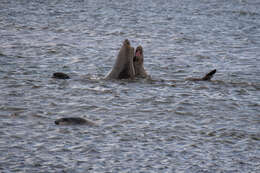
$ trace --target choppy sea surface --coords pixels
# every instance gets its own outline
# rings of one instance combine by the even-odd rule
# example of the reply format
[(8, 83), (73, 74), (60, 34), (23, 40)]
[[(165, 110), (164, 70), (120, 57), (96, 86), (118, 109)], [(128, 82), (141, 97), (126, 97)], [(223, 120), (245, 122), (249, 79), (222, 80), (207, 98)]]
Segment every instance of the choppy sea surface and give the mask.
[[(139, 172), (200, 173), (256, 173), (260, 171), (260, 0), (169, 0), (165, 1), (153, 0), (125, 0), (121, 1), (111, 0), (34, 0), (1, 0), (0, 5), (0, 173), (23, 172), (74, 172), (78, 173), (93, 172), (124, 172), (135, 173)], [(130, 40), (133, 46), (143, 45), (144, 51), (144, 67), (154, 80), (143, 79), (114, 81), (104, 80), (104, 76), (109, 72), (115, 61), (116, 56), (125, 38)], [(64, 117), (82, 117), (95, 122), (99, 126), (58, 126), (54, 124), (55, 120)], [(200, 77), (214, 69), (218, 70), (211, 82), (192, 81), (186, 79), (190, 77)], [(51, 78), (53, 72), (64, 72), (72, 77), (68, 80), (59, 80)]]

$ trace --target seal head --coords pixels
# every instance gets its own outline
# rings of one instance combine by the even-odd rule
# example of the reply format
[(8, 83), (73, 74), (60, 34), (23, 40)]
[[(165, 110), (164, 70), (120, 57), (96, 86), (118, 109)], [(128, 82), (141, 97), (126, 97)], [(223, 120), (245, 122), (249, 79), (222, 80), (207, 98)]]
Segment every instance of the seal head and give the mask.
[(135, 76), (138, 77), (146, 78), (148, 76), (144, 68), (144, 59), (143, 50), (142, 46), (138, 46), (135, 51), (135, 55), (133, 59), (133, 61), (135, 72)]

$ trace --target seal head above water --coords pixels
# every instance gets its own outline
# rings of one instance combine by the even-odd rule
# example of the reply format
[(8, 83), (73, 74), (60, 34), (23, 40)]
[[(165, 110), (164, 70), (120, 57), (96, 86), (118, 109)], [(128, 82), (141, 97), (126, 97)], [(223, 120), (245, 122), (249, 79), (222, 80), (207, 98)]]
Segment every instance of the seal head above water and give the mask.
[(133, 62), (134, 66), (135, 74), (136, 77), (140, 77), (144, 78), (148, 77), (148, 75), (144, 68), (144, 59), (143, 50), (142, 46), (138, 46), (135, 51), (135, 56), (134, 54)]

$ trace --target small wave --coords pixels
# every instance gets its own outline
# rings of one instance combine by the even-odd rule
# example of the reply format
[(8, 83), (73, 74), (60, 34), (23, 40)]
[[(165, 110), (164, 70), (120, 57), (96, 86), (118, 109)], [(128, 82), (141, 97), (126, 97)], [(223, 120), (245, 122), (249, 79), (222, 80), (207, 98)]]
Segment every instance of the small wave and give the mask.
[[(14, 107), (11, 106), (7, 107), (0, 107), (0, 110), (8, 111), (13, 112), (22, 112), (27, 110), (27, 108), (23, 107)], [(18, 113), (14, 113), (16, 114), (12, 114), (12, 116), (17, 116), (20, 114)]]
[(201, 60), (208, 59), (210, 59), (210, 56), (206, 55), (203, 55), (199, 54), (194, 56)]
[(232, 14), (242, 16), (253, 16), (251, 17), (259, 16), (260, 14), (260, 13), (252, 11), (240, 10), (230, 10), (232, 11), (226, 10), (212, 10), (210, 14), (220, 15), (222, 16), (224, 14)]
[(230, 81), (216, 80), (212, 80), (213, 83), (220, 85), (224, 85), (228, 87), (238, 87), (245, 88), (252, 87), (256, 90), (260, 90), (260, 83), (245, 82), (241, 81), (242, 82), (234, 81)]
[(259, 13), (255, 12), (248, 11), (242, 10), (238, 10), (236, 11), (232, 11), (232, 13), (239, 14), (241, 16), (259, 16)]
[(6, 57), (7, 55), (0, 51), (0, 56)]
[(208, 133), (207, 134), (208, 137), (214, 137), (223, 138), (221, 139), (229, 138), (235, 140), (240, 140), (249, 139), (259, 141), (260, 139), (260, 134), (258, 133), (254, 133), (250, 132), (250, 133), (245, 131), (233, 129), (229, 130), (231, 129), (218, 129), (220, 130), (215, 130)]

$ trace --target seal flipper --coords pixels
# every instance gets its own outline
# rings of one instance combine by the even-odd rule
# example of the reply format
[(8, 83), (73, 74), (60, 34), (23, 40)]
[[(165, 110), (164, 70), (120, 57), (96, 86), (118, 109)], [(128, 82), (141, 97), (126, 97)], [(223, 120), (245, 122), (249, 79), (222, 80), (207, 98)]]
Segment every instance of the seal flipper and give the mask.
[(218, 70), (215, 69), (211, 71), (204, 76), (201, 80), (206, 81), (210, 81), (213, 76), (216, 72)]

